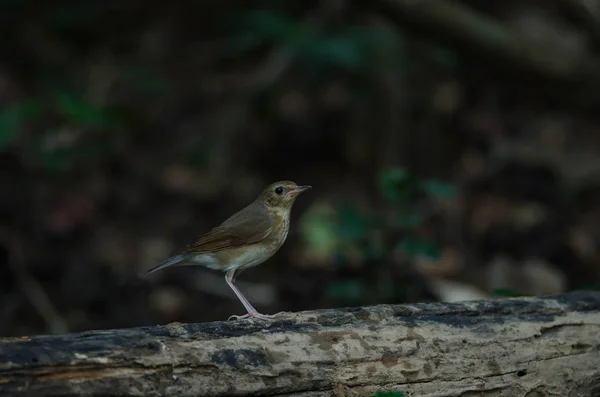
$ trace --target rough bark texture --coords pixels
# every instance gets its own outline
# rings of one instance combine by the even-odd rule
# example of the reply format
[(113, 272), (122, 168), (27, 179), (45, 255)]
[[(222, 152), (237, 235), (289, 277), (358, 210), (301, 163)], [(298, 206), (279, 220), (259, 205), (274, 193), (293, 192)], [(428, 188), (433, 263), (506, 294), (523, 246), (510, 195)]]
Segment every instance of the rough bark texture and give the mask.
[(377, 391), (399, 391), (411, 396), (600, 396), (600, 293), (577, 292), (572, 294), (526, 299), (491, 300), (460, 303), (441, 303), (379, 306), (287, 314), (273, 321), (248, 320), (87, 332), (67, 335), (0, 339), (0, 396), (42, 395), (47, 396), (239, 396), (246, 395), (322, 397), (329, 396), (370, 396)]

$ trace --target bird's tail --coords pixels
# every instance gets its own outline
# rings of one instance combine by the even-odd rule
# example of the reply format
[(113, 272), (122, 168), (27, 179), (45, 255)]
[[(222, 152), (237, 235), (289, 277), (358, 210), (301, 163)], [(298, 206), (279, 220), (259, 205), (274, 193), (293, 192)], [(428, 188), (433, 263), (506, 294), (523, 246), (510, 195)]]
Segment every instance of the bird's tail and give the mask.
[(182, 264), (182, 262), (185, 258), (181, 255), (176, 255), (166, 260), (160, 264), (152, 268), (145, 273), (141, 275), (145, 276), (168, 267), (180, 264)]

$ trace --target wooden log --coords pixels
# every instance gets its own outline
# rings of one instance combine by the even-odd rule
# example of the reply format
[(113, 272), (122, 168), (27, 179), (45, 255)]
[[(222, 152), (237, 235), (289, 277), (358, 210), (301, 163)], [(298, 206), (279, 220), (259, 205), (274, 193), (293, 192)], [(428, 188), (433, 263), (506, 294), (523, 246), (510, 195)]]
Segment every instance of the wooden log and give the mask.
[(534, 298), (504, 299), (451, 303), (387, 305), (285, 314), (273, 321), (245, 320), (85, 332), (77, 334), (0, 339), (0, 396), (300, 396), (305, 397), (346, 396), (370, 396), (379, 391), (396, 391), (412, 396), (600, 396), (600, 292), (575, 292), (567, 294)]

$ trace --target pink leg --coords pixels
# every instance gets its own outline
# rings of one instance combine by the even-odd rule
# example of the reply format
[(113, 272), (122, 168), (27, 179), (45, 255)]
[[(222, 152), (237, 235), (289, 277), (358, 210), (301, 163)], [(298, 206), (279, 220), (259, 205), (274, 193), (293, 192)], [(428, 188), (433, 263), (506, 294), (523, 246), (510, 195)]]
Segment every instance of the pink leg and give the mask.
[(229, 319), (242, 319), (252, 317), (267, 319), (273, 318), (277, 315), (267, 315), (259, 313), (250, 303), (238, 289), (235, 285), (234, 282), (235, 268), (226, 272), (225, 278), (227, 283), (231, 288), (244, 306), (248, 313), (248, 314), (240, 316), (236, 315), (229, 316)]

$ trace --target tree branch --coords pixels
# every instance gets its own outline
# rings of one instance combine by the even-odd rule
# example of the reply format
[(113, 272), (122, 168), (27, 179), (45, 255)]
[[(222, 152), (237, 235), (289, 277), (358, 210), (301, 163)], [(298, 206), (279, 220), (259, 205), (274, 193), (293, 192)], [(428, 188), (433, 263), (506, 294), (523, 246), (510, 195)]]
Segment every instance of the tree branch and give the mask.
[(550, 43), (535, 41), (521, 35), (501, 23), (468, 8), (458, 2), (443, 0), (378, 0), (374, 2), (360, 3), (365, 7), (374, 7), (395, 22), (398, 26), (407, 27), (423, 32), (435, 40), (444, 43), (465, 54), (469, 54), (480, 60), (484, 60), (489, 67), (498, 71), (510, 70), (540, 80), (545, 83), (541, 85), (547, 94), (552, 95), (553, 99), (572, 103), (578, 107), (588, 109), (596, 109), (600, 101), (598, 93), (600, 86), (600, 74), (597, 60), (581, 59), (570, 54), (562, 54)]
[(549, 395), (592, 395), (600, 390), (600, 293), (577, 292), (547, 297), (448, 303), (389, 305), (287, 314), (272, 321), (249, 320), (195, 324), (172, 324), (165, 326), (89, 332), (69, 335), (0, 339), (0, 388), (5, 395), (84, 396), (242, 396), (251, 395), (321, 397), (330, 396), (369, 396), (378, 391), (397, 391), (416, 396), (454, 396), (492, 392), (498, 396)]

